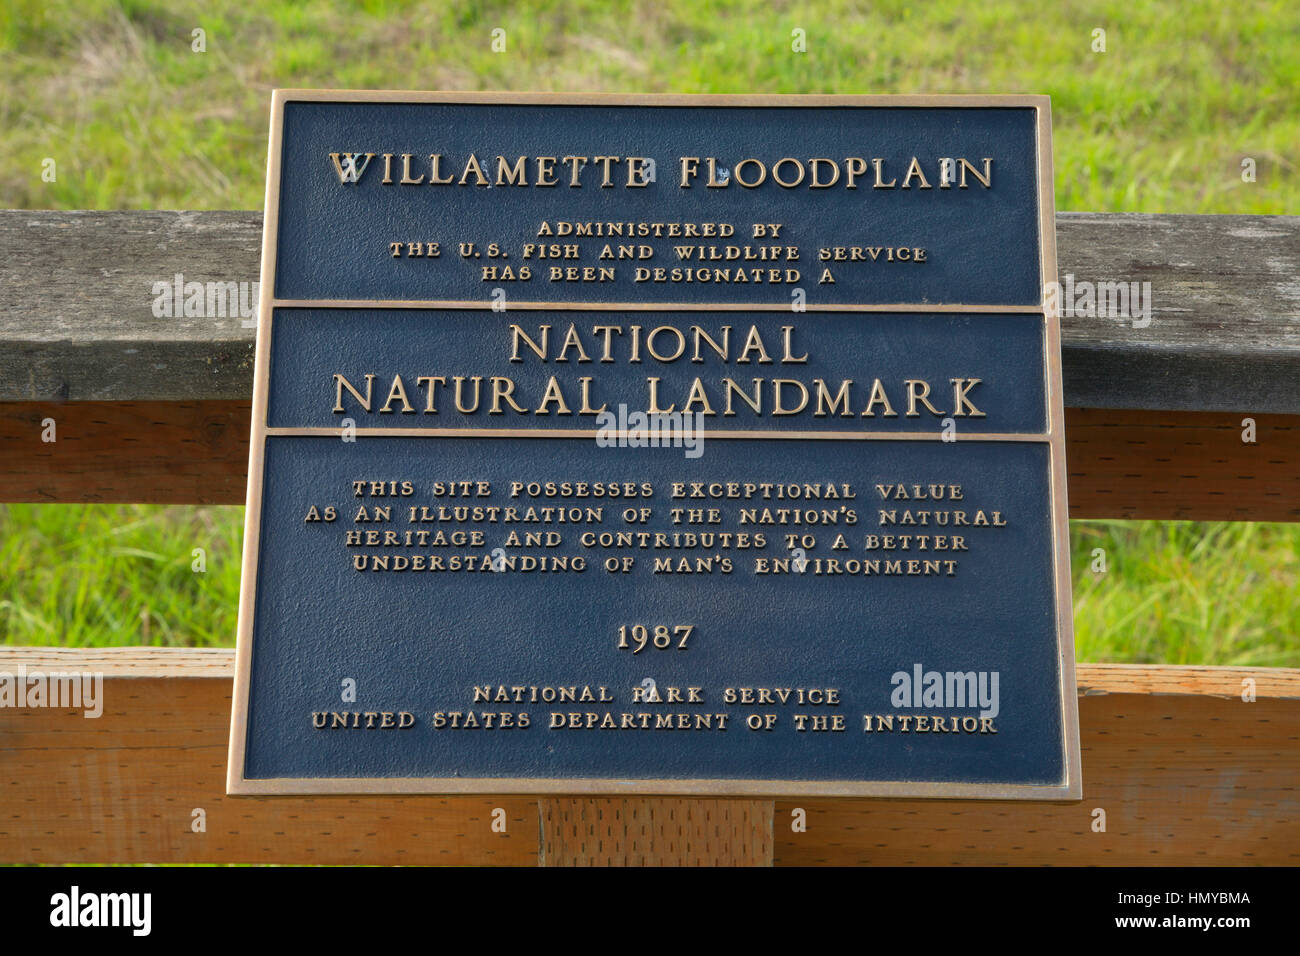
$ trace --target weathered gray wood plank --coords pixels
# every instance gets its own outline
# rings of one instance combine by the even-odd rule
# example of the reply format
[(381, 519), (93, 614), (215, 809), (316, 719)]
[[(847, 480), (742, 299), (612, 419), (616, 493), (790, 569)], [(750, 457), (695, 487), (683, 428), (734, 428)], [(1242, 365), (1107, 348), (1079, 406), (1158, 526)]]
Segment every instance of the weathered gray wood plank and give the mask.
[[(154, 285), (182, 274), (186, 281), (252, 283), (258, 279), (261, 215), (255, 212), (67, 212), (0, 210), (0, 401), (85, 400), (190, 400), (247, 398), (251, 391), (253, 333), (238, 317), (160, 318), (153, 315)], [(1074, 407), (1300, 413), (1300, 217), (1060, 213), (1058, 220), (1059, 272), (1079, 282), (1150, 282), (1152, 321), (1067, 315), (1063, 321), (1063, 355), (1066, 405)]]
[(174, 400), (206, 398), (249, 398), (252, 388), (254, 328), (243, 328), (241, 318), (157, 318), (153, 313), (155, 282), (171, 283), (178, 272), (187, 281), (258, 281), (262, 215), (254, 212), (68, 212), (0, 210), (0, 400)]
[(1150, 324), (1140, 329), (1130, 320), (1064, 316), (1062, 323), (1064, 388), (1068, 407), (1300, 413), (1300, 216), (1205, 216), (1079, 213), (1058, 215), (1058, 262), (1062, 283), (1070, 273), (1076, 280), (1150, 282), (1153, 305)]

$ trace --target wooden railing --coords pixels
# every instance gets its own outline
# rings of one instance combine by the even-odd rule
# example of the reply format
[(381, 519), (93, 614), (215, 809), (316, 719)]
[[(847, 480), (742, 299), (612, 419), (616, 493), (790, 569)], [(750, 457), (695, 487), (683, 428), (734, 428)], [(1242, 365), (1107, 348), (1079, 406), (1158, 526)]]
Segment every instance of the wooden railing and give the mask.
[[(0, 708), (0, 862), (564, 863), (1283, 864), (1300, 861), (1300, 669), (1079, 665), (1084, 797), (1080, 804), (838, 799), (777, 800), (412, 797), (228, 798), (223, 791), (234, 652), (218, 650), (2, 648), (0, 668), (103, 673), (105, 713), (93, 721), (72, 710)], [(155, 282), (255, 282), (260, 248), (260, 215), (235, 212), (72, 213), (4, 211), (0, 221), (0, 501), (243, 503), (254, 334), (238, 317), (156, 317), (152, 308)], [(1061, 214), (1058, 218), (1059, 271), (1081, 281), (1150, 282), (1151, 321), (1065, 315), (1063, 341), (1071, 517), (1300, 521), (1300, 218)], [(56, 422), (58, 441), (41, 441), (47, 418)]]

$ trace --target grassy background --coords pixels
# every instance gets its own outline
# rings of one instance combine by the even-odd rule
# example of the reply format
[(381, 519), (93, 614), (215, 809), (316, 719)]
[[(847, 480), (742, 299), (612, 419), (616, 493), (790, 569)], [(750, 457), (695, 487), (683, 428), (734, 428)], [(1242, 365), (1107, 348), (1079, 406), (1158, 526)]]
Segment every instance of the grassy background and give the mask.
[[(827, 3), (814, 7), (765, 0), (671, 0), (642, 6), (586, 0), (438, 5), (397, 2), (91, 2), (0, 0), (0, 207), (249, 209), (261, 207), (269, 90), (275, 86), (669, 92), (1032, 92), (1052, 95), (1058, 209), (1192, 213), (1296, 213), (1300, 201), (1300, 4), (1292, 2), (1029, 2)], [(0, 505), (0, 641), (25, 644), (232, 644), (243, 509), (122, 506)], [(1250, 524), (1075, 522), (1072, 527), (1077, 648), (1083, 660), (1300, 666), (1300, 527)], [(494, 28), (505, 29), (506, 52), (491, 52)], [(1094, 548), (1106, 550), (1107, 572), (1092, 571)], [(1241, 162), (1255, 160), (1256, 182), (1242, 182)], [(45, 158), (56, 160), (57, 181), (40, 178)], [(205, 30), (206, 53), (191, 51), (195, 28)], [(806, 35), (807, 53), (790, 49), (796, 28)], [(194, 548), (203, 548), (206, 572), (192, 571)], [(1092, 51), (1096, 29), (1105, 30), (1106, 53)]]
[[(1224, 3), (1215, 0), (1040, 3), (1011, 0), (794, 4), (770, 0), (664, 0), (640, 5), (592, 0), (453, 3), (205, 0), (201, 4), (165, 0), (0, 0), (0, 152), (7, 172), (0, 180), (0, 204), (8, 207), (248, 209), (262, 206), (269, 92), (273, 86), (438, 89), (591, 90), (649, 92), (1034, 92), (1053, 96), (1057, 208), (1099, 211), (1294, 213), (1300, 193), (1300, 5), (1293, 1)], [(58, 162), (58, 182), (41, 182), (41, 159)], [(1241, 182), (1242, 158), (1256, 159), (1257, 181)], [(205, 29), (207, 53), (191, 52), (193, 29)], [(505, 29), (506, 52), (491, 52), (491, 30)], [(807, 53), (791, 52), (794, 29), (805, 31)], [(1106, 30), (1106, 53), (1092, 52), (1094, 29)]]

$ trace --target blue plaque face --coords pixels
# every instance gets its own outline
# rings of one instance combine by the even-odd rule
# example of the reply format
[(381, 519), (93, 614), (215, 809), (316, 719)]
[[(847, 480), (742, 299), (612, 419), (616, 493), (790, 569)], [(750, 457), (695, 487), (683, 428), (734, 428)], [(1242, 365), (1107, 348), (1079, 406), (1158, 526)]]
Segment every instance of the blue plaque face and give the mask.
[(821, 795), (1077, 799), (1081, 794), (1070, 601), (1059, 351), (1048, 107), (1046, 97), (641, 97), (277, 91), (274, 98), (229, 784), (231, 794), (414, 792)]

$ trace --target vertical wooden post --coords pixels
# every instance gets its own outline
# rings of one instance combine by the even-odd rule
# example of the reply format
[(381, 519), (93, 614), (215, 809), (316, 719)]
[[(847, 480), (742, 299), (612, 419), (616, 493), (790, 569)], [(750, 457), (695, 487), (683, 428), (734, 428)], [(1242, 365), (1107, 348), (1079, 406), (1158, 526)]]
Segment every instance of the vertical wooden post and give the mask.
[(561, 797), (539, 800), (541, 866), (771, 866), (773, 861), (773, 801), (757, 799), (615, 798), (577, 798)]

